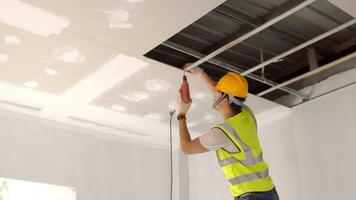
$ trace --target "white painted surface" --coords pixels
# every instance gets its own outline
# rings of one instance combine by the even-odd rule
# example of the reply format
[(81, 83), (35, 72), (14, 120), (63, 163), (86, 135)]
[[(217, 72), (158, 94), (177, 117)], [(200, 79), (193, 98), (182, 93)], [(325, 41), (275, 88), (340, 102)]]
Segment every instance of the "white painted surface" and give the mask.
[(224, 176), (218, 165), (216, 158), (215, 152), (208, 152), (203, 154), (191, 155), (188, 157), (189, 171), (189, 192), (191, 200), (207, 200), (228, 199), (232, 199), (232, 197), (229, 190)]
[[(168, 191), (168, 153), (166, 149), (160, 149), (119, 141), (115, 138), (97, 138), (98, 134), (88, 130), (79, 129), (46, 121), (42, 121), (7, 112), (0, 112), (0, 120), (0, 156), (5, 162), (0, 162), (0, 176), (22, 179), (61, 185), (76, 187), (78, 191), (78, 199), (115, 199), (119, 196), (129, 199), (167, 199)], [(356, 98), (356, 87), (354, 86), (296, 108), (293, 113), (284, 117), (259, 127), (261, 142), (264, 149), (265, 157), (271, 168), (271, 174), (277, 186), (281, 199), (311, 199), (354, 199), (353, 189), (355, 176), (352, 172), (356, 166), (354, 153), (356, 144), (354, 119), (356, 111), (354, 103)], [(176, 180), (178, 175), (180, 182), (175, 184), (175, 197), (179, 191), (183, 194), (181, 199), (188, 199), (185, 195), (189, 189), (190, 199), (214, 200), (219, 199), (231, 199), (224, 177), (218, 166), (214, 152), (189, 157), (189, 188), (178, 188), (187, 184), (186, 172), (184, 168), (184, 157), (179, 158), (182, 163), (181, 170), (175, 174)], [(334, 116), (343, 116), (341, 120), (335, 121)], [(179, 166), (177, 157), (175, 157), (175, 167)], [(140, 187), (140, 192), (134, 191), (134, 187)], [(338, 107), (334, 106), (334, 102), (339, 102)]]
[[(146, 145), (135, 142), (102, 137), (97, 137), (98, 133), (93, 131), (33, 118), (8, 112), (0, 111), (0, 177), (5, 177), (72, 187), (76, 188), (78, 200), (96, 200), (100, 199), (111, 200), (123, 199), (138, 200), (144, 199), (155, 200), (167, 200), (169, 196), (169, 154), (166, 148), (159, 148)], [(174, 153), (175, 173), (175, 187), (174, 199), (179, 200), (179, 160), (176, 153)]]
[(2, 0), (2, 5), (0, 8), (0, 22), (32, 33), (44, 37), (48, 37), (53, 34), (58, 34), (62, 32), (64, 28), (70, 25), (70, 22), (65, 18), (52, 13), (35, 6), (26, 3), (19, 0)]
[(356, 175), (355, 171), (356, 167), (356, 126), (355, 122), (356, 116), (356, 84), (340, 91), (336, 92), (295, 108), (293, 112), (296, 147), (298, 154), (299, 173), (301, 184), (301, 199), (306, 200), (310, 200), (321, 199), (325, 200), (344, 199), (356, 199), (355, 185)]
[(300, 200), (300, 190), (298, 174), (298, 164), (296, 159), (297, 153), (295, 147), (295, 141), (293, 129), (293, 122), (290, 113), (289, 115), (259, 127), (259, 132), (260, 140), (262, 147), (264, 151), (264, 158), (269, 165), (270, 169), (270, 173), (278, 191), (280, 199), (295, 200)]

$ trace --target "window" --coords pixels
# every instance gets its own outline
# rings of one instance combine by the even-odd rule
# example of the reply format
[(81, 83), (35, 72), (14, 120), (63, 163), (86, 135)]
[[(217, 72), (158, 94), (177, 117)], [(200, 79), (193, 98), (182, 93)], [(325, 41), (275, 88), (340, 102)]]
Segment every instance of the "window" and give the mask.
[(33, 182), (3, 178), (0, 177), (0, 200), (76, 200), (76, 193), (74, 188), (59, 186)]

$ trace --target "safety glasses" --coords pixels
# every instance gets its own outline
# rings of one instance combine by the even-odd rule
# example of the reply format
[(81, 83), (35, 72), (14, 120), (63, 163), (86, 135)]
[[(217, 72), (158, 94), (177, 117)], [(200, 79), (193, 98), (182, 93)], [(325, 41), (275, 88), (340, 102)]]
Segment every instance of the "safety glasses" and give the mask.
[(212, 106), (213, 109), (217, 108), (216, 107), (227, 95), (226, 93), (216, 92), (214, 95), (214, 104)]

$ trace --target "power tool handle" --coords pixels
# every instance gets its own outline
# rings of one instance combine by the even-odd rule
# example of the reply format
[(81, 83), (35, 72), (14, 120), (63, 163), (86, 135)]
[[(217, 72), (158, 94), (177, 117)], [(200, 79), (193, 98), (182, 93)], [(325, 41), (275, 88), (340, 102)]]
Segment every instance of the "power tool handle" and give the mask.
[(183, 78), (183, 82), (180, 89), (182, 100), (185, 103), (190, 103), (192, 100), (190, 96), (189, 85), (186, 77), (184, 74)]

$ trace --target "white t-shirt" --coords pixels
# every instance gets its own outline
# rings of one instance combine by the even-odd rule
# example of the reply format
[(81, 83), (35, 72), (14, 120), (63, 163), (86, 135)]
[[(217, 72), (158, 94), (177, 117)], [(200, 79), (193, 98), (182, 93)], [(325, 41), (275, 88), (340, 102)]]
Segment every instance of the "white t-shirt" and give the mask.
[(227, 151), (233, 153), (237, 153), (241, 151), (236, 147), (236, 146), (220, 128), (212, 128), (208, 133), (201, 136), (199, 138), (200, 143), (207, 149), (213, 151), (214, 151), (220, 148), (224, 148)]

